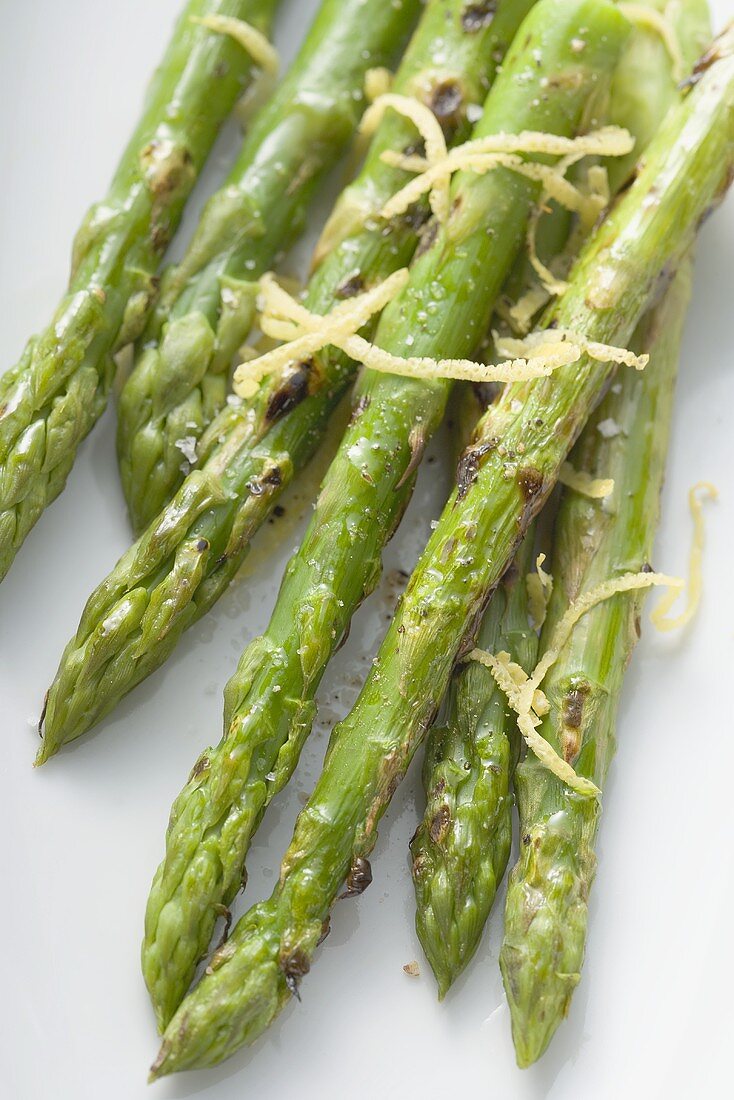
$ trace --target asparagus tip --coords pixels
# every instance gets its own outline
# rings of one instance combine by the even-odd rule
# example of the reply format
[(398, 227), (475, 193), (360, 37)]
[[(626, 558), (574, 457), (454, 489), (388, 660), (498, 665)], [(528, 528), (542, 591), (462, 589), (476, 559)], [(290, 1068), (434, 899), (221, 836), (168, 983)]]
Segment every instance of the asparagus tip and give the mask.
[(175, 1055), (170, 1040), (164, 1038), (161, 1043), (158, 1053), (150, 1068), (148, 1076), (147, 1083), (151, 1084), (158, 1080), (175, 1072), (178, 1068), (175, 1063)]
[(518, 1068), (527, 1068), (539, 1059), (547, 1048), (558, 1026), (567, 1015), (573, 993), (579, 979), (579, 973), (564, 973), (559, 970), (544, 975), (524, 952), (512, 952), (505, 946), (500, 955), (500, 964), (510, 1011), (512, 1034)]
[(32, 767), (37, 768), (43, 765), (54, 753), (54, 749), (45, 738), (41, 746), (38, 750)]

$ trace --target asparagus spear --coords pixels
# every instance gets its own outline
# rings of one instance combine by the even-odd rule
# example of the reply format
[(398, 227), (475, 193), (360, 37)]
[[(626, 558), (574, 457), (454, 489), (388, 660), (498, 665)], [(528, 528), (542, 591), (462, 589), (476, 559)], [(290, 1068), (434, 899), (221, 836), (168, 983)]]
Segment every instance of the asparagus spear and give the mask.
[[(271, 796), (288, 778), (311, 721), (315, 689), (331, 651), (379, 565), (379, 550), (408, 497), (410, 476), (411, 426), (423, 410), (444, 401), (448, 388), (393, 379), (381, 395), (374, 379), (367, 384), (371, 399), (346, 434), (341, 452), (327, 477), (306, 542), (290, 564), (267, 636), (251, 647), (227, 691), (228, 729), (218, 749), (208, 751), (174, 808), (164, 873), (181, 875), (207, 861), (207, 880), (198, 879), (201, 908), (219, 901), (213, 873), (223, 864), (212, 861), (214, 835), (220, 836), (228, 858), (237, 843), (242, 861), (251, 835)], [(535, 187), (504, 173), (482, 178), (466, 173), (455, 183), (451, 221), (415, 266), (406, 297), (397, 302), (385, 330), (385, 313), (378, 332), (391, 349), (404, 348), (407, 335), (414, 332), (421, 351), (441, 349), (460, 354), (470, 349), (485, 328), (494, 297), (520, 245)], [(505, 129), (547, 129), (568, 134), (580, 124), (589, 99), (604, 92), (629, 27), (613, 6), (601, 0), (541, 0), (524, 24), (486, 104), (479, 135)], [(218, 1061), (265, 1028), (296, 986), (322, 928), (309, 921), (308, 943), (284, 951), (279, 965), (270, 948), (278, 948), (278, 914), (290, 895), (289, 886), (250, 918), (259, 925), (263, 918), (270, 929), (243, 966), (251, 969), (232, 1018), (196, 1035), (189, 1047), (191, 1014), (183, 1007), (171, 1023), (156, 1072)], [(365, 887), (365, 866), (357, 859), (347, 886), (352, 893)], [(345, 809), (361, 795), (353, 784), (338, 791)], [(476, 277), (484, 260), (493, 264), (487, 281)], [(191, 890), (178, 890), (177, 907), (185, 900), (191, 912)], [(584, 29), (585, 49), (577, 52), (571, 43)], [(154, 918), (161, 912), (156, 883), (152, 897)], [(205, 1013), (196, 1019), (206, 1026)]]
[[(613, 477), (615, 486), (611, 501), (592, 500), (565, 489), (556, 523), (552, 571), (556, 580), (544, 634), (547, 638), (561, 615), (580, 593), (609, 578), (642, 569), (650, 559), (658, 516), (682, 327), (690, 293), (690, 264), (686, 259), (661, 303), (643, 318), (633, 342), (651, 355), (650, 363), (641, 377), (624, 372), (589, 422), (574, 450), (573, 464), (595, 476)], [(567, 1011), (583, 965), (589, 894), (596, 868), (595, 841), (601, 810), (599, 801), (576, 796), (530, 753), (517, 767), (516, 780), (520, 813), (520, 857), (510, 875), (505, 914), (505, 934), (499, 959), (510, 1006), (518, 1065), (528, 1066), (543, 1053)], [(562, 654), (543, 683), (551, 708), (539, 731), (582, 774), (602, 785), (615, 749), (615, 720), (625, 671), (638, 637), (643, 593), (618, 594), (579, 620)], [(620, 428), (612, 438), (598, 430), (608, 420)]]
[(364, 108), (364, 84), (366, 71), (393, 59), (417, 15), (420, 0), (405, 0), (397, 6), (378, 0), (325, 0), (289, 74), (255, 120), (225, 186), (210, 199), (183, 262), (164, 273), (160, 300), (138, 345), (136, 365), (121, 393), (118, 417), (118, 452), (122, 481), (134, 529), (141, 532), (171, 498), (183, 480), (186, 467), (181, 447), (190, 455), (201, 434), (226, 401), (230, 361), (252, 327), (258, 279), (302, 228), (307, 208), (325, 172), (345, 148)]
[(219, 128), (255, 69), (247, 52), (227, 35), (216, 34), (192, 20), (211, 14), (242, 18), (263, 32), (269, 27), (277, 0), (190, 0), (181, 16), (146, 99), (141, 120), (124, 153), (105, 199), (91, 208), (75, 240), (69, 288), (48, 328), (28, 343), (18, 364), (0, 378), (0, 579), (4, 577), (25, 538), (45, 508), (62, 491), (78, 447), (104, 409), (114, 368), (113, 351), (138, 337), (155, 294), (155, 270), (181, 216), (184, 205)]
[[(457, 667), (451, 682), (447, 722), (429, 733), (423, 774), (427, 798), (426, 812), (411, 844), (416, 900), (416, 928), (442, 997), (475, 952), (509, 856), (512, 812), (508, 781), (518, 758), (517, 727), (490, 672), (476, 662)], [(673, 75), (671, 57), (657, 33), (638, 28), (614, 75), (609, 116), (636, 135), (636, 157), (643, 153), (668, 110), (680, 97)], [(504, 650), (524, 668), (534, 667), (535, 636), (528, 633), (525, 585), (517, 582), (518, 570), (511, 567), (508, 577), (493, 598), (478, 635), (477, 645), (494, 653)], [(710, 33), (706, 0), (688, 0), (669, 11), (671, 31), (682, 44), (683, 61), (690, 70)], [(624, 183), (635, 162), (627, 156), (609, 166), (613, 189)], [(527, 573), (530, 554), (526, 537), (521, 550), (520, 575)], [(539, 766), (535, 769), (539, 782), (547, 773)], [(588, 503), (591, 512), (603, 510), (601, 504)], [(529, 1002), (535, 1003), (536, 987), (530, 987)], [(652, 8), (660, 7), (659, 0), (652, 0)], [(555, 570), (567, 576), (566, 568)]]
[[(412, 578), (354, 709), (333, 732), (322, 774), (299, 818), (272, 897), (245, 914), (195, 990), (184, 1001), (168, 1027), (152, 1076), (215, 1063), (261, 1033), (297, 988), (328, 925), (330, 908), (346, 875), (353, 884), (365, 881), (366, 860), (375, 842), (377, 825), (440, 701), (462, 644), (519, 538), (546, 497), (560, 465), (610, 374), (610, 368), (585, 358), (548, 379), (510, 385), (481, 422), (480, 440), (469, 453), (461, 478)], [(583, 332), (590, 338), (627, 340), (665, 271), (684, 257), (701, 220), (725, 191), (734, 169), (734, 28), (717, 40), (696, 69), (692, 92), (669, 115), (646, 155), (639, 177), (584, 250), (568, 289), (552, 317)]]
[[(411, 842), (412, 870), (416, 895), (416, 928), (442, 997), (475, 952), (509, 858), (512, 833), (512, 805), (511, 780), (520, 748), (516, 719), (488, 669), (476, 662), (461, 668), (451, 683), (446, 722), (430, 729), (423, 772), (426, 795), (426, 813)], [(534, 541), (530, 532), (492, 599), (479, 631), (477, 644), (493, 652), (505, 651), (524, 668), (534, 667), (538, 638), (529, 623), (526, 578), (532, 564)]]
[[(233, 776), (233, 785), (212, 779), (216, 765), (214, 752), (205, 753), (173, 810), (167, 855), (156, 876), (147, 913), (143, 960), (144, 973), (161, 1025), (165, 1025), (188, 988), (198, 957), (207, 950), (219, 906), (229, 903), (240, 885), (245, 849), (264, 804), (289, 777), (290, 767), (285, 739), (262, 759), (263, 767), (246, 787), (242, 777)], [(428, 7), (398, 75), (396, 89), (426, 96), (449, 127), (449, 133), (462, 134), (461, 116), (453, 113), (476, 101), (505, 35), (509, 37), (520, 21), (518, 13), (528, 8), (527, 1), (506, 3), (487, 26), (465, 28), (462, 21), (463, 6), (454, 0), (435, 0)], [(349, 236), (320, 266), (311, 283), (308, 300), (318, 309), (326, 309), (356, 275), (376, 282), (407, 260), (418, 242), (415, 212), (391, 227), (387, 238), (384, 223)], [(304, 400), (272, 430), (263, 445), (287, 480), (290, 462), (278, 456), (291, 455), (294, 466), (305, 459), (353, 368), (343, 357), (331, 351), (318, 360), (326, 379), (324, 390)], [(243, 504), (248, 478), (256, 477), (252, 462), (245, 456), (230, 462), (221, 476), (233, 500), (226, 525), (221, 506), (208, 527), (200, 526), (190, 538), (206, 537), (211, 543), (214, 562), (227, 542), (248, 536), (241, 525), (251, 522), (251, 530), (268, 514), (268, 497), (276, 488), (263, 477), (264, 494), (254, 492)], [(380, 161), (382, 150), (415, 141), (415, 132), (396, 116), (387, 116), (370, 150), (365, 169), (342, 206), (348, 210), (373, 195), (381, 205), (406, 178)], [(65, 703), (64, 675), (53, 689), (49, 710)], [(222, 585), (216, 573), (204, 586), (204, 600), (213, 601), (205, 586), (220, 592)], [(91, 645), (76, 651), (93, 667), (94, 650)], [(292, 381), (281, 392), (297, 401), (300, 392)], [(216, 451), (203, 473), (210, 474), (221, 452)], [(231, 436), (239, 446), (237, 409)], [(287, 719), (295, 705), (289, 695), (284, 706)], [(450, 115), (441, 115), (440, 104), (453, 103)], [(231, 551), (237, 565), (242, 558), (241, 549)], [(218, 523), (218, 544), (209, 531)], [(179, 573), (174, 569), (172, 583), (180, 587)], [(157, 591), (150, 606), (160, 606)], [(76, 680), (75, 691), (81, 691), (84, 681)], [(171, 591), (160, 583), (158, 592)]]

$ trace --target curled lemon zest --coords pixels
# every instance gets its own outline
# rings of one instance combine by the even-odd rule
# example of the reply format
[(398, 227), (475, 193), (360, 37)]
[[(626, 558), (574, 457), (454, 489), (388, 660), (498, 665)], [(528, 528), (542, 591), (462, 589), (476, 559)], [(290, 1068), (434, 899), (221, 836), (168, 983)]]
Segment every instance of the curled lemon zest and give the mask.
[(400, 269), (379, 285), (336, 306), (326, 316), (313, 313), (287, 293), (269, 273), (260, 280), (260, 328), (265, 335), (285, 342), (261, 356), (239, 365), (234, 374), (234, 390), (240, 397), (253, 397), (262, 379), (293, 362), (306, 360), (328, 345), (338, 347), (354, 360), (375, 371), (428, 380), (443, 379), (504, 383), (548, 377), (556, 370), (577, 361), (585, 354), (599, 360), (634, 365), (641, 369), (648, 357), (638, 357), (624, 349), (589, 341), (566, 330), (549, 330), (534, 334), (523, 341), (504, 340), (504, 345), (522, 348), (521, 354), (494, 365), (467, 359), (437, 359), (425, 356), (404, 357), (388, 352), (358, 335), (359, 330), (403, 289), (409, 278), (407, 269)]
[[(388, 164), (420, 173), (392, 196), (381, 210), (381, 217), (388, 219), (403, 213), (427, 191), (435, 213), (433, 195), (438, 187), (447, 199), (440, 204), (448, 216), (448, 181), (455, 172), (464, 170), (482, 174), (499, 167), (507, 168), (542, 184), (549, 198), (588, 219), (598, 216), (598, 200), (565, 179), (565, 173), (571, 165), (587, 155), (620, 156), (632, 151), (634, 140), (627, 131), (617, 126), (608, 126), (585, 135), (569, 138), (540, 131), (524, 131), (517, 134), (501, 133), (471, 140), (439, 156), (436, 148), (426, 148), (426, 157), (407, 155), (387, 149), (381, 156)], [(555, 166), (523, 160), (519, 154), (545, 154), (563, 157)]]
[(393, 82), (393, 75), (390, 70), (383, 66), (368, 69), (365, 74), (364, 86), (365, 94), (368, 103), (373, 103), (380, 97), (389, 93)]
[(621, 2), (618, 6), (623, 15), (633, 24), (658, 34), (669, 56), (672, 66), (672, 76), (675, 82), (681, 81), (686, 74), (684, 58), (680, 43), (673, 26), (664, 14), (647, 5), (633, 3)]
[(530, 618), (534, 629), (539, 629), (543, 624), (546, 617), (548, 604), (553, 590), (553, 576), (544, 570), (543, 566), (547, 556), (542, 552), (536, 559), (536, 572), (528, 573), (526, 577), (526, 588), (528, 596), (528, 606)]
[(701, 481), (691, 487), (688, 497), (694, 528), (693, 537), (689, 557), (688, 580), (686, 587), (687, 598), (685, 607), (679, 615), (671, 617), (669, 613), (680, 593), (672, 589), (665, 594), (651, 614), (650, 618), (655, 628), (661, 632), (667, 632), (684, 627), (692, 620), (698, 611), (702, 589), (702, 558), (705, 541), (705, 530), (701, 493), (709, 500), (717, 500), (719, 491), (711, 482)]
[[(373, 134), (387, 109), (391, 108), (413, 123), (423, 139), (425, 146), (425, 158), (415, 158), (431, 166), (445, 162), (448, 152), (444, 134), (436, 117), (426, 105), (414, 97), (390, 93), (386, 93), (375, 99), (364, 114), (360, 124), (360, 133), (369, 135)], [(433, 213), (440, 222), (444, 222), (448, 217), (449, 209), (449, 190), (450, 176), (445, 174), (436, 178), (435, 184), (430, 188), (429, 200)], [(390, 202), (382, 210), (380, 215), (388, 219), (394, 215), (386, 212)]]
[(542, 764), (575, 792), (585, 797), (600, 797), (601, 791), (591, 780), (578, 774), (569, 762), (564, 760), (538, 731), (544, 714), (548, 712), (547, 699), (540, 689), (543, 680), (560, 656), (577, 622), (592, 609), (617, 594), (630, 592), (654, 586), (668, 587), (677, 592), (685, 585), (682, 579), (655, 572), (627, 573), (603, 582), (584, 593), (570, 605), (555, 627), (549, 643), (531, 675), (519, 675), (506, 654), (494, 655), (478, 648), (469, 653), (469, 659), (478, 661), (490, 669), (498, 685), (506, 694), (510, 705), (517, 715), (518, 727), (526, 743)]
[(201, 25), (214, 32), (230, 36), (248, 53), (255, 64), (266, 73), (272, 76), (277, 75), (279, 68), (279, 56), (276, 49), (264, 34), (251, 24), (241, 19), (213, 13), (203, 16), (190, 16), (191, 22)]
[(640, 370), (644, 369), (649, 361), (649, 354), (638, 355), (624, 348), (589, 340), (582, 334), (569, 329), (557, 328), (540, 330), (520, 339), (493, 333), (498, 354), (508, 357), (531, 357), (540, 353), (537, 349), (555, 345), (561, 346), (570, 345), (577, 353), (572, 361), (576, 361), (583, 353), (595, 360), (603, 362), (613, 362)]
[(593, 478), (588, 472), (576, 469), (570, 462), (566, 461), (562, 465), (559, 476), (559, 481), (564, 485), (583, 495), (592, 499), (603, 499), (609, 496), (614, 490), (614, 479), (608, 478)]

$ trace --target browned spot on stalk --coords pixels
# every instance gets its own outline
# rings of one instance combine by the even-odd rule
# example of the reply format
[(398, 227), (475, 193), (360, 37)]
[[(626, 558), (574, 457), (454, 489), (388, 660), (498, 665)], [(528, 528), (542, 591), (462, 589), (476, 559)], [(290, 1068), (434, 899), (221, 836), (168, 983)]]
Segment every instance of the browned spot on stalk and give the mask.
[(370, 402), (370, 398), (366, 395), (362, 395), (356, 403), (352, 411), (350, 419), (350, 425), (354, 423), (366, 410), (369, 406)]
[(151, 229), (151, 244), (155, 253), (161, 253), (167, 248), (170, 238), (170, 233), (169, 228), (159, 223), (155, 223)]
[(513, 560), (508, 567), (502, 577), (502, 584), (505, 589), (509, 590), (513, 588), (517, 582), (520, 576), (520, 572), (516, 562)]
[(282, 475), (279, 466), (275, 466), (264, 472), (259, 478), (253, 479), (246, 486), (251, 495), (258, 497), (263, 495), (269, 487), (279, 487), (282, 483)]
[(365, 891), (371, 883), (373, 879), (371, 865), (368, 859), (359, 856), (354, 859), (346, 880), (346, 888), (339, 896), (339, 900), (358, 896)]
[(189, 782), (197, 778), (205, 771), (209, 769), (210, 765), (210, 761), (208, 756), (204, 753), (197, 761), (191, 771), (189, 778)]
[(469, 4), (465, 7), (461, 17), (462, 28), (469, 33), (477, 33), (483, 28), (491, 24), (494, 18), (498, 4), (498, 0), (479, 0)]
[(346, 279), (337, 289), (334, 296), (340, 299), (348, 299), (357, 295), (363, 291), (365, 286), (364, 279), (360, 272), (356, 271)]
[[(412, 860), (412, 874), (414, 878), (419, 879), (422, 875), (428, 864), (424, 854), (419, 854)], [(419, 826), (411, 839), (411, 846), (419, 837), (421, 827)]]
[(449, 828), (451, 820), (450, 808), (444, 803), (433, 816), (429, 825), (429, 835), (431, 840), (437, 845), (442, 843), (445, 838)]
[(395, 488), (400, 489), (408, 480), (420, 463), (425, 450), (426, 442), (425, 432), (423, 428), (413, 426), (409, 434), (409, 443), (411, 454), (407, 465)]
[(305, 361), (298, 364), (295, 368), (286, 378), (278, 390), (272, 394), (269, 400), (266, 412), (266, 421), (274, 421), (294, 408), (308, 395), (312, 361)]
[(690, 76), (683, 80), (679, 86), (683, 89), (691, 87), (698, 83), (705, 72), (721, 57), (719, 40), (717, 39), (712, 44), (696, 62), (693, 67)]
[(457, 540), (455, 536), (451, 536), (445, 542), (441, 552), (441, 560), (444, 564), (448, 561), (456, 546)]
[(427, 104), (438, 120), (444, 132), (449, 135), (454, 133), (462, 121), (463, 93), (460, 84), (454, 80), (447, 79), (437, 84), (432, 90)]
[(470, 445), (461, 456), (457, 468), (457, 502), (463, 499), (471, 486), (476, 482), (482, 458), (497, 447), (498, 441), (495, 437), (483, 443)]
[(302, 977), (310, 971), (310, 962), (303, 949), (297, 948), (288, 955), (279, 959), (279, 966), (285, 977), (286, 984), (290, 993), (300, 1001), (299, 985)]
[(158, 199), (164, 198), (176, 190), (184, 180), (190, 179), (194, 175), (193, 159), (187, 147), (177, 146), (170, 142), (154, 139), (145, 146), (140, 155), (141, 162), (150, 192)]
[(420, 239), (415, 254), (415, 259), (419, 258), (423, 254), (430, 250), (434, 243), (438, 232), (438, 222), (433, 218), (429, 223), (420, 230)]
[(542, 473), (534, 467), (523, 467), (518, 471), (517, 478), (518, 485), (525, 501), (530, 502), (543, 491), (544, 479)]
[(562, 707), (562, 714), (563, 730), (561, 740), (561, 748), (563, 757), (566, 762), (571, 762), (575, 760), (580, 750), (582, 741), (581, 728), (586, 701), (590, 693), (590, 686), (585, 683), (580, 683), (569, 689), (564, 696)]
[(322, 923), (321, 933), (318, 941), (317, 946), (320, 946), (329, 935), (331, 930), (330, 925), (330, 918), (328, 914)]
[(589, 689), (588, 685), (580, 685), (570, 689), (566, 694), (563, 701), (563, 722), (564, 726), (570, 729), (578, 730), (581, 725), (585, 701), (589, 693)]
[[(393, 224), (402, 225), (415, 232), (418, 232), (431, 216), (430, 208), (422, 203), (413, 203), (404, 213), (397, 215)], [(390, 233), (389, 222), (385, 229), (385, 234)]]
[[(389, 803), (399, 784), (407, 764), (406, 753), (410, 747), (406, 745), (401, 748), (393, 749), (382, 761), (376, 792), (366, 817), (363, 833), (364, 838), (370, 838), (376, 828), (377, 822), (383, 808)], [(433, 713), (429, 719), (432, 721)]]

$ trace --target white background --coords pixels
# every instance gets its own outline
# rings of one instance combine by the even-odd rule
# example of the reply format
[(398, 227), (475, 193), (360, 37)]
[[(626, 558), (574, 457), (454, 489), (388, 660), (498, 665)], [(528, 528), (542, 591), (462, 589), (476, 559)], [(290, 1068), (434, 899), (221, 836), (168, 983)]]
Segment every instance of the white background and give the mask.
[[(620, 1097), (677, 1100), (703, 1090), (709, 1100), (731, 1095), (734, 816), (731, 809), (734, 760), (730, 699), (734, 651), (732, 429), (734, 394), (731, 257), (734, 253), (734, 197), (701, 233), (694, 301), (686, 332), (662, 527), (654, 564), (665, 571), (682, 571), (691, 535), (685, 492), (696, 479), (711, 479), (722, 489), (719, 504), (708, 507), (704, 597), (699, 618), (683, 638), (661, 640), (647, 627), (629, 673), (619, 724), (620, 747), (605, 793), (599, 872), (592, 898), (587, 964), (570, 1015), (542, 1063), (524, 1073), (515, 1068), (497, 960), (502, 900), (474, 963), (441, 1007), (414, 933), (407, 845), (422, 804), (415, 765), (383, 822), (373, 862), (375, 882), (362, 898), (336, 906), (333, 930), (303, 988), (303, 1004), (292, 1005), (258, 1045), (215, 1070), (167, 1080), (147, 1091), (145, 1073), (158, 1045), (138, 960), (145, 898), (162, 846), (169, 806), (202, 747), (219, 738), (222, 687), (245, 643), (265, 626), (287, 553), (296, 545), (319, 470), (286, 501), (287, 516), (265, 531), (241, 581), (189, 635), (165, 668), (129, 697), (102, 727), (36, 773), (31, 769), (42, 697), (88, 593), (129, 543), (114, 457), (113, 418), (109, 412), (82, 450), (66, 492), (37, 525), (0, 591), (0, 827), (2, 983), (0, 998), (0, 1095), (11, 1100), (139, 1100), (143, 1097), (278, 1098), (493, 1096), (526, 1100), (616, 1100)], [(64, 285), (72, 235), (89, 203), (101, 195), (138, 112), (142, 91), (167, 37), (180, 0), (76, 0), (62, 4), (0, 0), (0, 238), (1, 368), (15, 362), (28, 335), (46, 324)], [(386, 581), (357, 616), (349, 644), (332, 664), (320, 693), (321, 716), (293, 782), (269, 812), (250, 855), (247, 903), (269, 894), (296, 813), (313, 783), (332, 723), (352, 702), (397, 592), (394, 569), (411, 566), (448, 489), (450, 475), (440, 446), (423, 475), (409, 514), (386, 556)], [(284, 0), (277, 40), (290, 57), (317, 0)], [(233, 126), (217, 147), (195, 205), (221, 179), (238, 143)], [(718, 26), (734, 11), (731, 0), (714, 0)], [(401, 967), (417, 958), (421, 977), (408, 978)]]

